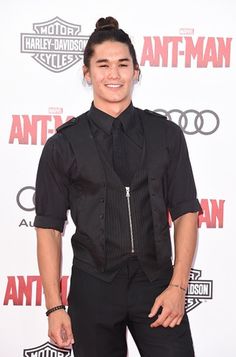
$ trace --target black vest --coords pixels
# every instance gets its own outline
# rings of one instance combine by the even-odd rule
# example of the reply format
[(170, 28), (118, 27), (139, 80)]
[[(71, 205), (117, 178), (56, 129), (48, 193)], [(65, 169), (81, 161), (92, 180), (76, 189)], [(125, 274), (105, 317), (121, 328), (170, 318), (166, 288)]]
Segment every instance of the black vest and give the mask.
[[(99, 151), (100, 157), (104, 168), (106, 183), (105, 226), (105, 241), (106, 259), (105, 270), (108, 272), (113, 270), (117, 267), (130, 256), (136, 255), (150, 280), (153, 280), (159, 272), (156, 268), (156, 259), (152, 215), (148, 185), (148, 174), (146, 166), (145, 144), (140, 158), (140, 162), (129, 186), (125, 187), (111, 165), (100, 149)], [(129, 197), (127, 197), (127, 190), (129, 190)]]
[[(96, 265), (97, 269), (101, 272), (115, 264), (120, 252), (114, 249), (116, 234), (124, 234), (128, 236), (121, 240), (125, 243), (124, 252), (131, 253), (130, 228), (127, 213), (127, 200), (124, 187), (112, 169), (99, 156), (95, 142), (89, 128), (87, 112), (61, 126), (58, 130), (69, 141), (76, 158), (78, 169), (78, 176), (74, 184), (81, 194), (74, 208), (79, 215), (78, 222), (72, 212), (72, 217), (77, 228), (72, 238), (72, 243), (74, 254), (74, 259), (83, 260), (92, 265)], [(155, 256), (157, 269), (169, 264), (171, 256), (171, 246), (165, 199), (165, 171), (168, 161), (168, 154), (165, 142), (165, 135), (168, 121), (161, 115), (135, 108), (142, 122), (145, 141), (145, 159), (134, 177), (130, 188), (131, 192), (130, 203), (132, 216), (135, 252), (141, 258), (146, 257), (146, 263), (153, 261)], [(140, 228), (140, 214), (143, 217), (148, 216), (144, 223), (146, 227)], [(115, 218), (116, 213), (122, 214), (119, 223)], [(147, 243), (148, 237), (143, 236), (147, 231), (151, 241)], [(72, 186), (71, 195), (75, 192)], [(110, 248), (115, 256), (109, 253)], [(106, 259), (105, 251), (109, 252)], [(117, 201), (117, 207), (112, 200)], [(145, 212), (141, 212), (143, 206)], [(110, 224), (104, 224), (108, 220)]]

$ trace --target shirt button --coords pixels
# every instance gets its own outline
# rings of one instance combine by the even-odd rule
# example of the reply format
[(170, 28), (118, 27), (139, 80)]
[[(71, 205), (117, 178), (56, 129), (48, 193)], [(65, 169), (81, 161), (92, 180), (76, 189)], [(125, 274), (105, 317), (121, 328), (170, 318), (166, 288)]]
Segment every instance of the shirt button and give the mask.
[(104, 203), (104, 198), (101, 198), (100, 201), (102, 203)]
[(103, 219), (104, 218), (104, 214), (100, 214), (100, 219)]

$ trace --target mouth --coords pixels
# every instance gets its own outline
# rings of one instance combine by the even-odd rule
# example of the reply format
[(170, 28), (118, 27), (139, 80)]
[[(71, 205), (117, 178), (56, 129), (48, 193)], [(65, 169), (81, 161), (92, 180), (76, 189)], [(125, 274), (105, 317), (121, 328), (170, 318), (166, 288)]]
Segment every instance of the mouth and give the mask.
[(123, 86), (120, 84), (105, 84), (106, 87), (111, 88), (120, 88)]

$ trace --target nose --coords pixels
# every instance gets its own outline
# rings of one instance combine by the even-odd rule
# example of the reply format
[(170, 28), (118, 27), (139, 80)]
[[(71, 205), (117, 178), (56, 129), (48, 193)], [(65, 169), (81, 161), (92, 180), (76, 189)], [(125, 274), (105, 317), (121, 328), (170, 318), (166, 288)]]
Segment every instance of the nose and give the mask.
[(115, 79), (119, 78), (120, 76), (119, 70), (118, 66), (111, 66), (109, 69), (108, 78)]

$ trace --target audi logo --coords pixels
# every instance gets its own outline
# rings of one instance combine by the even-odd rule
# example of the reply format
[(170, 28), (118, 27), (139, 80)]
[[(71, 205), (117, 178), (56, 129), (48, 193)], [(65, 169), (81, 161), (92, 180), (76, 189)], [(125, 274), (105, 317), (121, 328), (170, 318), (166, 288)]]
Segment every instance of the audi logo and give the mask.
[(17, 194), (16, 199), (17, 204), (22, 210), (27, 211), (33, 211), (35, 208), (35, 188), (32, 186), (26, 186), (22, 188), (21, 188)]
[(220, 120), (218, 115), (214, 111), (210, 110), (206, 110), (198, 111), (193, 109), (185, 110), (187, 111), (182, 111), (178, 109), (173, 109), (168, 111), (163, 109), (155, 109), (154, 111), (167, 117), (169, 120), (174, 122), (179, 125), (182, 130), (185, 134), (192, 135), (199, 133), (203, 135), (210, 135), (214, 133), (219, 128)]

